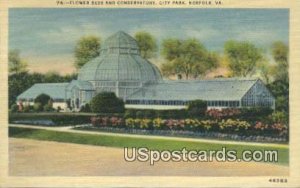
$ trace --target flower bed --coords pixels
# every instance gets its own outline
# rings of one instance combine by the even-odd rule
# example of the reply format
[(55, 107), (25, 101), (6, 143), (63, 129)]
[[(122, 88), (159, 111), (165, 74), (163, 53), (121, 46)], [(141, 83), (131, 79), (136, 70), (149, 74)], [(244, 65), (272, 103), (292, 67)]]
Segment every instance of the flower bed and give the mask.
[(117, 127), (100, 127), (90, 126), (90, 124), (87, 124), (87, 125), (75, 127), (74, 129), (82, 130), (97, 131), (105, 132), (122, 133), (131, 134), (148, 135), (169, 136), (181, 137), (196, 138), (215, 138), (221, 140), (231, 140), (240, 141), (259, 142), (280, 143), (285, 143), (289, 140), (285, 137), (260, 136), (259, 135), (255, 136), (245, 136), (234, 134), (228, 134), (216, 132), (198, 132), (182, 130), (159, 130), (153, 129), (155, 130), (140, 129), (121, 127), (123, 128)]
[(240, 136), (268, 136), (273, 137), (284, 138), (288, 139), (288, 128), (285, 124), (281, 123), (274, 123), (269, 125), (259, 121), (255, 122), (251, 124), (249, 122), (237, 119), (221, 119), (211, 120), (189, 119), (166, 119), (156, 118), (152, 119), (146, 118), (141, 119), (137, 118), (130, 118), (126, 119), (118, 117), (92, 117), (91, 122), (94, 127), (106, 127), (127, 129), (146, 130), (154, 130), (177, 131), (181, 131), (200, 132), (209, 133), (232, 134)]

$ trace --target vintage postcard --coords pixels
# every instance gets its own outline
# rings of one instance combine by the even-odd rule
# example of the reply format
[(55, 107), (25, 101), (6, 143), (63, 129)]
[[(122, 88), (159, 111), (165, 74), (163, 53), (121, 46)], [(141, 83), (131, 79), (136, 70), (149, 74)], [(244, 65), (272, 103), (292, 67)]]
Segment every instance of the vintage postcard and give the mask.
[(300, 47), (300, 3), (295, 0), (268, 0), (264, 1), (252, 0), (241, 1), (237, 0), (104, 0), (5, 0), (0, 3), (1, 86), (0, 187), (300, 187), (300, 181), (300, 126), (299, 80), (300, 56), (298, 52)]

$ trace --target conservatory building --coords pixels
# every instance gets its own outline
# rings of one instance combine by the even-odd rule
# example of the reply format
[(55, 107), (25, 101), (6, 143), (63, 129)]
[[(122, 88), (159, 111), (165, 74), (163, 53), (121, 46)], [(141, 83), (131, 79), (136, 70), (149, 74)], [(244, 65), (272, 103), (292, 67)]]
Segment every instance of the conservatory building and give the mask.
[(177, 109), (186, 108), (189, 101), (200, 99), (206, 101), (209, 108), (229, 108), (252, 107), (258, 106), (275, 108), (275, 101), (273, 96), (260, 79), (252, 78), (222, 78), (206, 80), (175, 80), (177, 81), (163, 79), (159, 69), (153, 64), (147, 60), (141, 57), (138, 45), (134, 38), (121, 31), (107, 38), (102, 47), (99, 56), (87, 63), (79, 70), (78, 79), (74, 80), (70, 83), (50, 83), (36, 84), (21, 94), (17, 98), (18, 102), (27, 103), (32, 103), (37, 96), (41, 94), (48, 94), (53, 100), (54, 107), (58, 107), (67, 110), (67, 102), (73, 109), (78, 110), (92, 99), (97, 94), (103, 92), (114, 92), (119, 98), (123, 99), (127, 108), (154, 109)]

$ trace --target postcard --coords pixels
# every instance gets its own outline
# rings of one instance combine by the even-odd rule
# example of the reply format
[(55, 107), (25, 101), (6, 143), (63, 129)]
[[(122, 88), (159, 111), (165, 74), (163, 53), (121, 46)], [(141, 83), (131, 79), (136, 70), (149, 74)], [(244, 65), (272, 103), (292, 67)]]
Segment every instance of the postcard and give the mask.
[(61, 0), (7, 0), (1, 1), (0, 54), (1, 58), (0, 71), (1, 104), (0, 187), (300, 187), (299, 116), (299, 39), (300, 3), (294, 0), (239, 1), (235, 0)]

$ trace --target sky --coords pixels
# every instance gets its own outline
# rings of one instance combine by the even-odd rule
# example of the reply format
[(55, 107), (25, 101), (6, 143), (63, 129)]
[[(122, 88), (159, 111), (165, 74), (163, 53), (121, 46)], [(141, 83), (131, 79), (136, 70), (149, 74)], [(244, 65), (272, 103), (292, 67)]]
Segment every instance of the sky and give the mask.
[(76, 41), (81, 37), (87, 35), (95, 35), (100, 37), (103, 42), (109, 36), (120, 30), (124, 31), (133, 36), (138, 31), (145, 31), (149, 32), (156, 38), (159, 43), (167, 38), (177, 38), (181, 39), (192, 38), (196, 38), (205, 45), (208, 49), (213, 51), (222, 52), (224, 44), (227, 40), (239, 40), (252, 42), (261, 48), (267, 50), (274, 41), (282, 41), (288, 44), (289, 36), (289, 13), (288, 9), (123, 9), (116, 8), (112, 9), (60, 9), (40, 8), (36, 9), (20, 8), (9, 9), (9, 50), (18, 49), (21, 53), (21, 57), (25, 59), (28, 63), (30, 70), (34, 72), (42, 72), (55, 71), (62, 74), (70, 73), (75, 71), (73, 54)]

